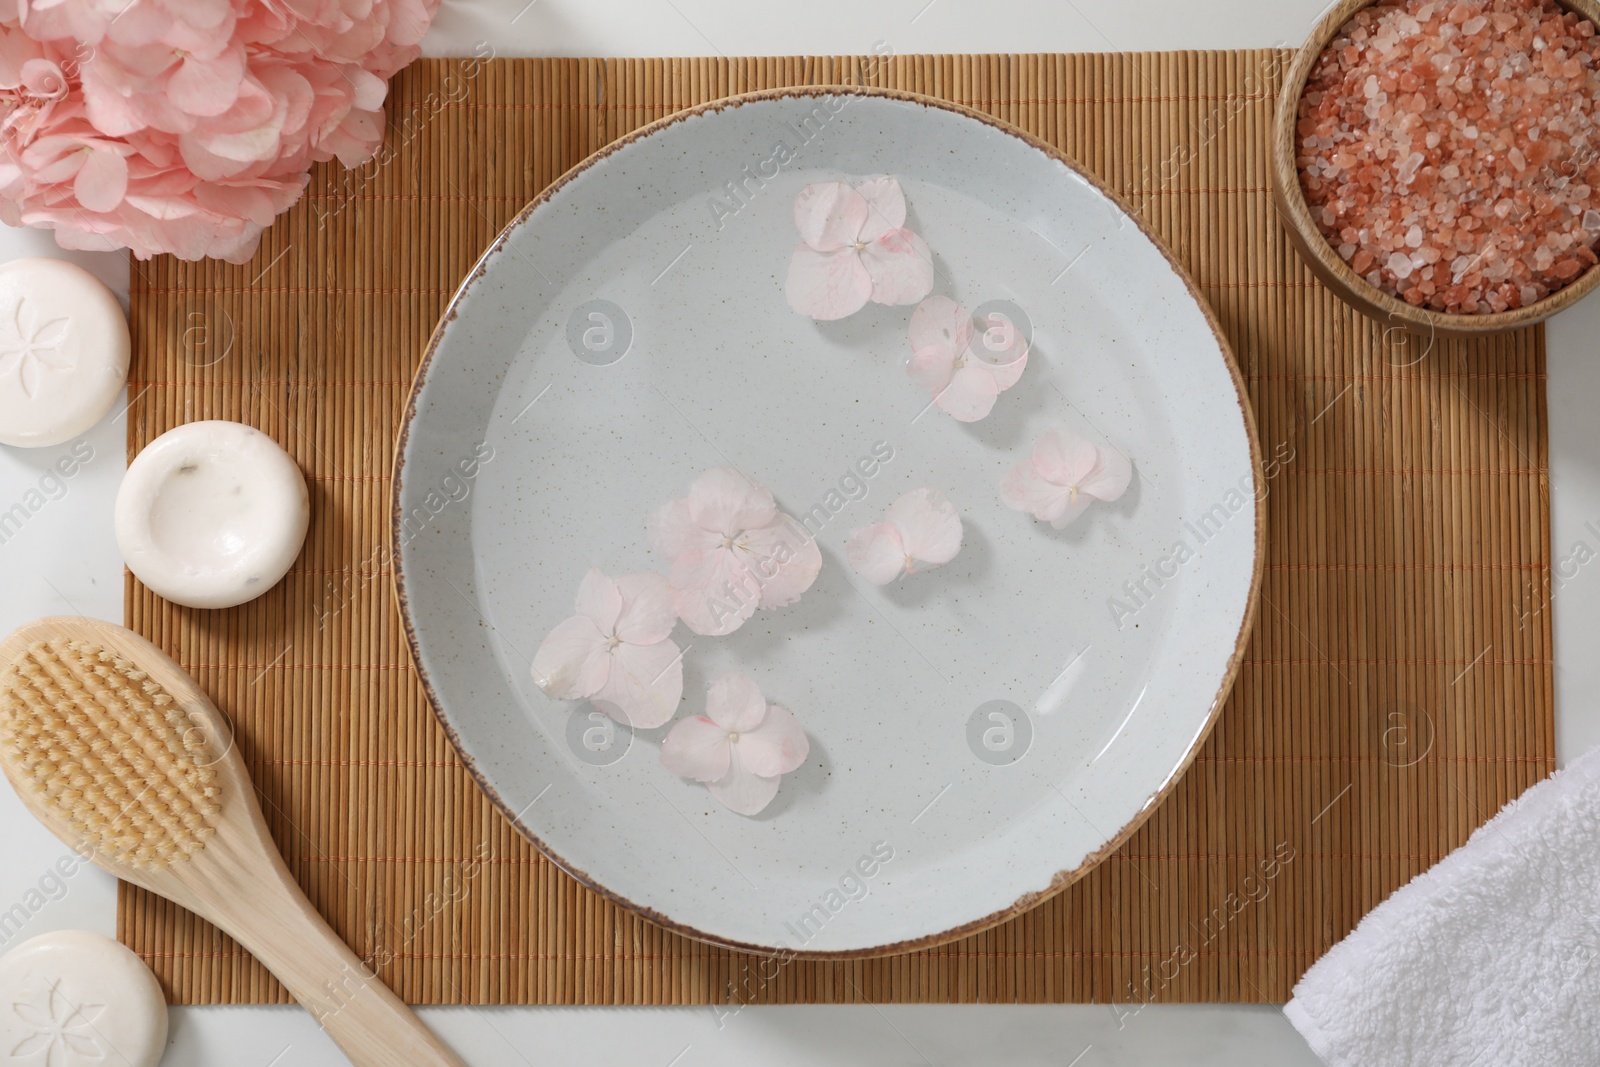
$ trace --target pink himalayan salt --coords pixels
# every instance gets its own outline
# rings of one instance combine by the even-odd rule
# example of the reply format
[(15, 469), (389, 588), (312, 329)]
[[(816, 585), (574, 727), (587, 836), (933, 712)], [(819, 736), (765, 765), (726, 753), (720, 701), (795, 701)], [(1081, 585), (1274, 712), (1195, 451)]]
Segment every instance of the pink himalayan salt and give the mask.
[(1590, 196), (1600, 185), (1600, 37), (1591, 23), (1542, 0), (1404, 0), (1365, 8), (1347, 23), (1319, 58), (1300, 101), (1297, 162), (1312, 217), (1351, 268), (1394, 297), (1439, 311), (1472, 314), (1526, 307), (1569, 283), (1597, 262), (1600, 220)]

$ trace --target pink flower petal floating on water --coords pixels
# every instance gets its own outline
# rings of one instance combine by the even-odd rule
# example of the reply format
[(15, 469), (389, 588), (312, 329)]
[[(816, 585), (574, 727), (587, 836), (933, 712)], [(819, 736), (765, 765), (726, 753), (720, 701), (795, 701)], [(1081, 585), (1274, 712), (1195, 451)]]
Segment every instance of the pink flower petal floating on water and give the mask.
[(537, 685), (552, 698), (572, 700), (587, 699), (611, 717), (639, 729), (660, 726), (673, 716), (682, 697), (683, 675), (681, 652), (669, 636), (677, 618), (668, 581), (658, 574), (631, 574), (612, 579), (596, 568), (590, 568), (581, 583), (576, 603), (577, 614), (557, 625), (539, 647), (532, 662), (532, 675)]
[(954, 558), (962, 545), (963, 529), (957, 508), (940, 490), (920, 487), (902, 495), (888, 507), (884, 522), (856, 529), (847, 542), (846, 553), (852, 567), (861, 576), (878, 585), (887, 585), (903, 576), (942, 566)]
[(693, 632), (717, 637), (735, 631), (760, 608), (773, 609), (794, 603), (814, 583), (823, 562), (816, 542), (802, 524), (778, 509), (770, 491), (739, 471), (721, 467), (708, 469), (693, 482), (688, 496), (661, 506), (649, 521), (650, 536), (657, 551), (668, 564), (674, 609)]
[(1132, 467), (1129, 460), (1114, 448), (1097, 446), (1085, 437), (1071, 430), (1057, 429), (1041, 435), (1030, 454), (1007, 473), (1002, 483), (1002, 495), (1006, 504), (1013, 509), (1033, 514), (1036, 519), (1050, 522), (1055, 529), (1062, 529), (1078, 518), (1095, 500), (1114, 501), (1122, 496), (1131, 483)]
[(931, 292), (934, 273), (930, 250), (922, 238), (904, 228), (906, 209), (903, 192), (897, 180), (886, 176), (869, 180), (854, 188), (848, 182), (825, 182), (805, 186), (794, 204), (794, 221), (803, 241), (794, 250), (786, 284), (787, 299), (793, 309), (823, 322), (847, 317), (871, 302), (892, 305), (914, 304)]
[(937, 296), (924, 300), (913, 313), (908, 336), (913, 353), (907, 364), (907, 373), (933, 396), (933, 403), (961, 422), (975, 422), (989, 415), (1000, 393), (1016, 384), (1026, 366), (1029, 345), (1019, 330), (1002, 315), (988, 315), (981, 333), (976, 331), (973, 319), (966, 309), (949, 297)]
[(732, 670), (710, 684), (705, 714), (678, 721), (665, 738), (660, 755), (662, 765), (674, 773), (703, 782), (716, 799), (737, 814), (752, 816), (764, 809), (776, 795), (782, 775), (794, 771), (804, 763), (809, 753), (809, 740), (792, 713), (782, 706), (767, 703), (757, 684), (746, 674)]

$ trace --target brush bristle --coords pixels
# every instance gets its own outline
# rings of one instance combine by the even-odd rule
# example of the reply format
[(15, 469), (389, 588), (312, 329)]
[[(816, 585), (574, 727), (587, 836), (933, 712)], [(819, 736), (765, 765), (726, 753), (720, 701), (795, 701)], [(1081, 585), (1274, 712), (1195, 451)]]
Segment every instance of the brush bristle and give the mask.
[(89, 846), (126, 865), (155, 870), (202, 851), (220, 812), (221, 790), (214, 763), (221, 753), (212, 752), (206, 735), (165, 689), (130, 662), (93, 643), (65, 640), (41, 641), (0, 674), (0, 753), (19, 788), (27, 789), (67, 818)]

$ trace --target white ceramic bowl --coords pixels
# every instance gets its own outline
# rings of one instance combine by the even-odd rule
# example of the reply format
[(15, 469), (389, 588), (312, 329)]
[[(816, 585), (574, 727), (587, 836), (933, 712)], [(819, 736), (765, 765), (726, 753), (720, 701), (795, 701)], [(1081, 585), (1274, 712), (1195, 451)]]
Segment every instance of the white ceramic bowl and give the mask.
[[(453, 743), (491, 798), (551, 858), (598, 891), (690, 936), (749, 950), (835, 958), (919, 948), (1005, 919), (1076, 879), (1132, 831), (1168, 791), (1207, 733), (1237, 668), (1255, 606), (1264, 489), (1252, 419), (1226, 343), (1188, 276), (1117, 202), (1048, 147), (997, 122), (952, 106), (885, 91), (800, 90), (758, 94), (691, 110), (632, 135), (576, 168), (522, 213), (476, 266), (432, 339), (398, 449), (394, 496), (395, 578), (418, 670)], [(540, 692), (528, 673), (533, 650), (571, 610), (582, 573), (664, 570), (645, 537), (645, 516), (718, 464), (746, 470), (798, 516), (836, 492), (843, 503), (820, 531), (823, 573), (798, 605), (757, 616), (728, 638), (675, 634), (686, 650), (684, 715), (702, 711), (707, 681), (738, 666), (806, 726), (813, 752), (760, 817), (742, 819), (657, 763), (665, 728), (634, 734)], [(1034, 347), (1026, 373), (985, 421), (964, 425), (933, 409), (906, 376), (908, 307), (873, 306), (839, 323), (814, 323), (787, 307), (783, 281), (796, 239), (791, 204), (807, 182), (895, 174), (939, 268), (935, 289), (971, 307), (1006, 299), (1032, 319)], [(1131, 491), (1059, 533), (1001, 504), (999, 481), (1043, 430), (1066, 425), (1123, 449), (1136, 467)], [(962, 508), (967, 544), (950, 566), (880, 590), (850, 572), (842, 545), (902, 491), (940, 487)], [(853, 474), (876, 446), (894, 453), (869, 479)], [(1015, 708), (1004, 722), (983, 707), (999, 699)]]

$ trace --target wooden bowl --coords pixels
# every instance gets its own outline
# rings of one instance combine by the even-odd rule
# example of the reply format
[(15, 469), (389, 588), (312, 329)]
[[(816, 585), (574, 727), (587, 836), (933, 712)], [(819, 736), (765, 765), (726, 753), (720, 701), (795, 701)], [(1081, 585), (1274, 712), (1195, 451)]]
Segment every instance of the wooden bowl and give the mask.
[[(1600, 284), (1600, 265), (1594, 266), (1562, 288), (1533, 304), (1504, 312), (1480, 314), (1449, 314), (1414, 306), (1373, 286), (1348, 265), (1318, 227), (1304, 195), (1296, 162), (1297, 122), (1300, 101), (1314, 64), (1339, 31), (1357, 12), (1379, 0), (1341, 0), (1325, 14), (1289, 65), (1279, 96), (1272, 138), (1273, 196), (1290, 237), (1317, 275), (1343, 300), (1379, 321), (1431, 335), (1467, 337), (1497, 333), (1539, 322), (1580, 300)], [(1595, 0), (1556, 0), (1561, 6), (1600, 26), (1600, 3)]]

